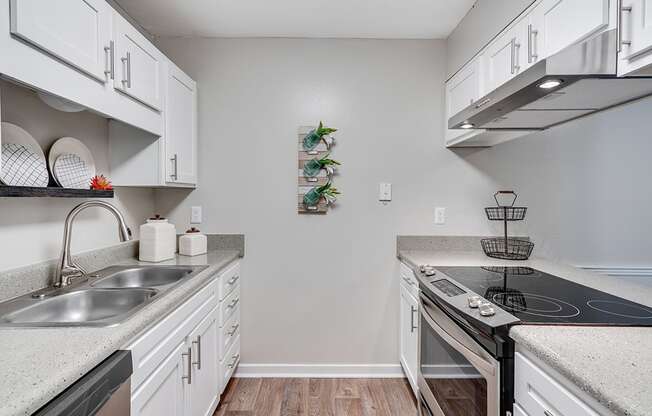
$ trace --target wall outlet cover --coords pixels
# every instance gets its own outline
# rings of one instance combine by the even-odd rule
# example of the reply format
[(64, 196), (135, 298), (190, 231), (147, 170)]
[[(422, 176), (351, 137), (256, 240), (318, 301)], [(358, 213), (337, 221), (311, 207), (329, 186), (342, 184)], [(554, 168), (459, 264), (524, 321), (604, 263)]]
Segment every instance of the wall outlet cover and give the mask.
[(446, 223), (446, 208), (442, 207), (436, 207), (435, 210), (435, 221), (434, 221), (436, 225), (442, 225)]
[(380, 183), (379, 186), (379, 201), (387, 202), (392, 200), (392, 184), (390, 183)]
[(200, 224), (202, 221), (202, 207), (200, 206), (192, 206), (191, 209), (191, 218), (190, 223), (193, 224)]

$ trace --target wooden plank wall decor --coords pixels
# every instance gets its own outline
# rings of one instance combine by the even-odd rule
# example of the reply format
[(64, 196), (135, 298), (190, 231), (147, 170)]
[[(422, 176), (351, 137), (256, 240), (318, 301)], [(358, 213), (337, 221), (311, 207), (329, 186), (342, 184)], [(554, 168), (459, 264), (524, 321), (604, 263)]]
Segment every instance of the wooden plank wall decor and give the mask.
[(323, 197), (316, 206), (307, 206), (304, 202), (304, 198), (305, 194), (315, 187), (322, 186), (328, 183), (328, 176), (326, 170), (322, 169), (320, 173), (314, 177), (307, 177), (304, 173), (304, 167), (305, 163), (313, 159), (318, 159), (322, 158), (328, 154), (329, 150), (324, 142), (320, 142), (313, 150), (306, 151), (303, 144), (304, 138), (313, 130), (317, 128), (314, 126), (301, 126), (298, 130), (298, 214), (327, 214), (329, 206), (326, 200)]

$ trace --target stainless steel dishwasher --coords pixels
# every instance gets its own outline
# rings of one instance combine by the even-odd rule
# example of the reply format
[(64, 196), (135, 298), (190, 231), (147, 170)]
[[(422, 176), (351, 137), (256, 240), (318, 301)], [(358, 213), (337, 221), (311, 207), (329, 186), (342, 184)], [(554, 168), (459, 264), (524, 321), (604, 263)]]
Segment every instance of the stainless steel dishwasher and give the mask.
[(131, 351), (117, 351), (77, 381), (62, 393), (39, 410), (32, 416), (129, 416), (131, 393), (130, 378), (133, 370), (132, 368)]

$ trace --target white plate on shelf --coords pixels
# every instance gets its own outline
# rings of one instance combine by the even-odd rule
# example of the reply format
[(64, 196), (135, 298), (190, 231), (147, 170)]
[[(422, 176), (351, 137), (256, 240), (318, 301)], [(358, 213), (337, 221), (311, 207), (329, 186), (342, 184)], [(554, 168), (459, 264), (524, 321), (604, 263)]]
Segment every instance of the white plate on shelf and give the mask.
[(37, 141), (26, 131), (19, 126), (5, 122), (1, 122), (1, 129), (2, 139), (1, 154), (2, 160), (0, 172), (0, 181), (6, 185), (17, 186), (48, 187), (49, 177), (44, 153)]
[[(95, 160), (87, 146), (77, 139), (70, 137), (64, 137), (57, 140), (50, 149), (48, 156), (48, 164), (55, 180), (59, 185), (65, 188), (84, 189), (89, 189), (91, 180), (96, 174)], [(58, 175), (59, 172), (63, 175), (60, 179)], [(86, 184), (82, 187), (81, 182)]]

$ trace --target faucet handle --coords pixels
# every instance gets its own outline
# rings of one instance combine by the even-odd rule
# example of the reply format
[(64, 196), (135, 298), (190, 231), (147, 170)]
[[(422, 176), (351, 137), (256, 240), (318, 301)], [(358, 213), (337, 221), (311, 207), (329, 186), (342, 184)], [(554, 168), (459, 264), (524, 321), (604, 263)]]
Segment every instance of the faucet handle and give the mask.
[(81, 278), (85, 277), (85, 274), (82, 268), (76, 265), (71, 265), (62, 268), (60, 273), (61, 279), (57, 282), (55, 286), (61, 287), (62, 286), (66, 286)]

